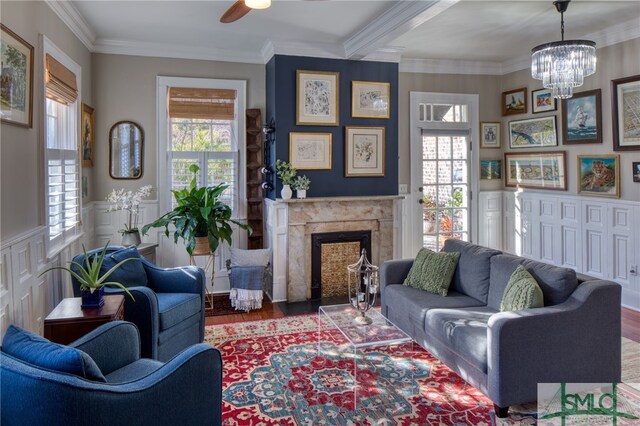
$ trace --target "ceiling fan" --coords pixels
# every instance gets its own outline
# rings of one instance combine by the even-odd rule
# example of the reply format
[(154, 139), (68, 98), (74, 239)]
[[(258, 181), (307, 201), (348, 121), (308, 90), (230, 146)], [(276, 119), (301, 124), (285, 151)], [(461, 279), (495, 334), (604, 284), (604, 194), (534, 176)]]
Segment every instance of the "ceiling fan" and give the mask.
[(271, 0), (237, 0), (232, 6), (227, 9), (220, 19), (220, 23), (231, 23), (237, 21), (248, 13), (253, 9), (265, 9), (271, 6)]

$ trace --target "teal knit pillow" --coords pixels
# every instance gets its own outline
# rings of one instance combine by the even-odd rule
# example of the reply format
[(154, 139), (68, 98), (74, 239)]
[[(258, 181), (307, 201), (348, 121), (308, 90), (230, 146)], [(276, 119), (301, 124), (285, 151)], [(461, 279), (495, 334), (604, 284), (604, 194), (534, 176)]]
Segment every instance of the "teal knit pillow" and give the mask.
[(538, 284), (533, 276), (520, 264), (511, 276), (504, 292), (500, 308), (501, 312), (508, 311), (512, 311), (543, 307), (543, 294)]
[(404, 282), (404, 286), (409, 286), (446, 297), (460, 256), (460, 252), (441, 252), (437, 253), (425, 248), (419, 251), (413, 264)]

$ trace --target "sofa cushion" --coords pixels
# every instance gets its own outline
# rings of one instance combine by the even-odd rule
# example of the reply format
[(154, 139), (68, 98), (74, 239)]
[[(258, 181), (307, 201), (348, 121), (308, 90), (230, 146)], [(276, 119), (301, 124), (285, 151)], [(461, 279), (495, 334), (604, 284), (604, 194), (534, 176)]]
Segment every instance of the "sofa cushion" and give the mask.
[(124, 287), (147, 286), (147, 276), (143, 265), (141, 261), (141, 257), (136, 247), (132, 246), (130, 247), (121, 249), (107, 255), (101, 267), (101, 275), (105, 273), (118, 263), (128, 258), (139, 259), (126, 262), (108, 276), (107, 281), (116, 282), (121, 283)]
[(530, 273), (520, 264), (510, 278), (504, 293), (500, 308), (500, 311), (512, 311), (543, 307), (543, 297), (542, 292), (536, 281)]
[(201, 311), (201, 300), (199, 294), (185, 293), (156, 293), (158, 304), (160, 330), (165, 330), (172, 327), (180, 322)]
[(111, 384), (127, 383), (138, 380), (152, 373), (164, 365), (165, 364), (157, 360), (145, 359), (139, 359), (116, 370), (110, 373), (106, 377), (106, 381)]
[(427, 312), (424, 323), (425, 331), (428, 337), (434, 338), (445, 344), (460, 357), (486, 373), (487, 369), (487, 326), (489, 318), (498, 311), (485, 306), (451, 309), (432, 309)]
[(10, 325), (5, 334), (2, 345), (2, 351), (20, 360), (38, 367), (59, 372), (71, 374), (93, 381), (105, 382), (105, 378), (99, 368), (90, 356), (79, 349), (54, 343), (38, 335), (14, 326)]
[(480, 246), (464, 241), (453, 239), (448, 239), (445, 243), (442, 251), (447, 252), (460, 252), (460, 257), (452, 280), (451, 289), (463, 294), (470, 296), (486, 304), (488, 296), (490, 283), (490, 258), (501, 253), (500, 251)]
[(499, 309), (505, 289), (511, 276), (519, 264), (524, 266), (529, 273), (533, 276), (542, 291), (544, 299), (544, 306), (551, 306), (564, 302), (573, 292), (578, 284), (575, 271), (570, 269), (555, 266), (507, 254), (500, 254), (491, 258), (491, 282), (487, 305), (495, 309)]
[(404, 282), (404, 286), (409, 286), (429, 292), (443, 296), (447, 296), (448, 291), (460, 254), (456, 252), (450, 253), (437, 253), (423, 247), (418, 253), (414, 262)]

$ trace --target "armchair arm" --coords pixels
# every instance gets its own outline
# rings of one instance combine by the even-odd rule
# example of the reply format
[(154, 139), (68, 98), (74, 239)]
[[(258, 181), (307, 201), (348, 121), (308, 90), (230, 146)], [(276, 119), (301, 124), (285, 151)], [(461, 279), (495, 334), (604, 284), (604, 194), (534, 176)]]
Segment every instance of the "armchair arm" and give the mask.
[(95, 361), (103, 374), (108, 374), (139, 359), (140, 359), (140, 336), (137, 328), (133, 323), (122, 321), (114, 321), (102, 325), (69, 345), (85, 352)]
[(392, 260), (384, 262), (380, 271), (380, 286), (381, 294), (383, 297), (385, 287), (389, 285), (399, 284), (403, 284), (404, 280), (408, 274), (415, 259), (401, 259), (399, 260)]
[(143, 259), (143, 265), (147, 274), (148, 284), (153, 290), (159, 293), (189, 293), (202, 294), (206, 280), (205, 274), (203, 269), (196, 266), (187, 266), (171, 268), (161, 268)]
[(488, 363), (487, 370), (489, 395), (497, 405), (504, 407), (525, 401), (536, 400), (537, 383), (579, 382), (619, 382), (621, 377), (621, 286), (609, 281), (598, 280), (581, 283), (568, 300), (561, 304), (542, 308), (510, 312), (503, 312), (493, 315), (488, 322)]

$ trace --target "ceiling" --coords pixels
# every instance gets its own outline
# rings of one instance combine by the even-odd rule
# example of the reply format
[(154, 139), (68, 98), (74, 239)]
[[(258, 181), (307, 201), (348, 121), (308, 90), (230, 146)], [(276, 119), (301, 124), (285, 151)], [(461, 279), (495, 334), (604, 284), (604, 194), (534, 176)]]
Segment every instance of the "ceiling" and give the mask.
[[(273, 53), (358, 59), (363, 58), (408, 62), (435, 61), (486, 64), (494, 71), (501, 65), (513, 68), (518, 61), (525, 63), (533, 46), (560, 39), (560, 17), (550, 0), (523, 1), (437, 0), (410, 1), (274, 0), (271, 9), (253, 10), (239, 21), (229, 24), (220, 24), (219, 18), (233, 1), (111, 1), (79, 0), (68, 2), (46, 0), (91, 50), (96, 52), (227, 60), (264, 63)], [(565, 38), (591, 38), (600, 46), (640, 37), (640, 2), (636, 0), (618, 1), (574, 0), (565, 14)]]

